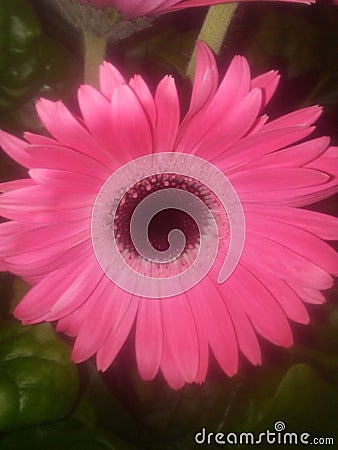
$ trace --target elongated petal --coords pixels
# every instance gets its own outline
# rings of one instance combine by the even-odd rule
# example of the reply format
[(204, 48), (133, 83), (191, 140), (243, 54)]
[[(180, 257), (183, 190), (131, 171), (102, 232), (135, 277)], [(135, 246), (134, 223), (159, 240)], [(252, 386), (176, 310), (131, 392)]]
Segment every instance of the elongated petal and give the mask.
[(137, 316), (136, 327), (135, 345), (137, 364), (141, 377), (145, 380), (150, 380), (155, 377), (159, 369), (162, 357), (163, 337), (163, 331), (161, 310), (160, 303), (157, 299), (152, 300), (146, 299), (142, 299), (140, 302)]
[(300, 188), (308, 188), (310, 192), (314, 186), (321, 185), (325, 183), (329, 180), (329, 176), (324, 173), (309, 169), (297, 168), (289, 168), (284, 169), (274, 168), (268, 169), (257, 169), (250, 171), (239, 172), (232, 175), (229, 178), (236, 190), (242, 201), (249, 202), (277, 202), (281, 203), (282, 200), (298, 196)]
[(251, 84), (251, 89), (256, 87), (261, 89), (263, 93), (262, 102), (262, 107), (265, 107), (275, 92), (279, 82), (280, 76), (277, 71), (272, 70), (272, 71), (267, 72), (256, 77), (252, 79)]
[(32, 167), (32, 163), (31, 159), (27, 153), (27, 148), (28, 148), (27, 144), (23, 141), (1, 130), (0, 131), (0, 145), (5, 152), (18, 163), (27, 168)]
[(46, 128), (56, 140), (88, 156), (95, 155), (95, 158), (102, 163), (110, 167), (112, 163), (112, 156), (96, 142), (90, 134), (69, 111), (63, 104), (62, 102), (54, 102), (44, 99), (40, 99), (36, 106), (37, 111), (40, 118)]
[(269, 292), (259, 279), (254, 276), (250, 271), (241, 264), (238, 264), (236, 270), (228, 280), (229, 285), (235, 293), (241, 305), (249, 317), (257, 332), (270, 341), (278, 345), (285, 347), (290, 347), (293, 342), (291, 331), (286, 317), (278, 303), (271, 293)]
[(166, 381), (171, 388), (177, 390), (183, 387), (186, 381), (183, 375), (179, 369), (174, 355), (168, 341), (164, 338), (163, 347), (161, 365), (161, 371)]
[(60, 170), (44, 169), (30, 169), (29, 174), (34, 181), (41, 186), (45, 186), (50, 189), (54, 189), (58, 191), (67, 193), (72, 192), (72, 194), (97, 194), (102, 186), (102, 182), (96, 178), (76, 172)]
[(111, 109), (112, 131), (114, 138), (115, 152), (119, 155), (119, 159), (125, 162), (152, 152), (152, 138), (151, 131), (148, 120), (140, 102), (134, 92), (126, 85), (121, 85), (114, 90), (111, 103)]
[(257, 365), (261, 363), (261, 352), (257, 337), (253, 327), (247, 315), (237, 298), (236, 294), (227, 283), (219, 286), (219, 289), (224, 299), (232, 321), (240, 350), (248, 359), (252, 364)]
[(125, 84), (125, 81), (123, 77), (116, 67), (111, 64), (107, 62), (103, 62), (103, 63), (100, 67), (100, 89), (103, 94), (110, 101), (113, 93), (116, 88), (122, 84)]
[(292, 250), (288, 247), (276, 242), (262, 236), (247, 233), (246, 241), (243, 253), (243, 257), (256, 266), (278, 277), (282, 274), (282, 278), (286, 280), (302, 286), (320, 290), (332, 287), (333, 282), (332, 278), (328, 273), (318, 266)]
[(78, 92), (78, 101), (85, 124), (92, 135), (95, 139), (111, 156), (112, 161), (111, 165), (115, 164), (116, 169), (119, 166), (117, 162), (116, 151), (114, 144), (114, 135), (111, 130), (110, 103), (102, 94), (92, 87), (88, 85), (82, 85)]
[(105, 181), (110, 175), (112, 170), (98, 162), (95, 158), (95, 154), (90, 157), (82, 154), (73, 149), (61, 146), (49, 145), (32, 145), (27, 151), (32, 159), (32, 168), (40, 168), (64, 170), (72, 171), (86, 175), (89, 175), (100, 180)]
[(163, 322), (163, 327), (164, 337), (176, 361), (177, 366), (186, 381), (191, 382), (195, 379), (198, 369), (198, 344), (193, 316), (187, 299), (184, 295), (173, 298), (165, 299), (161, 300), (161, 307)]
[(201, 139), (207, 135), (215, 124), (222, 120), (226, 120), (227, 116), (231, 117), (232, 106), (237, 104), (248, 94), (250, 87), (250, 70), (247, 62), (243, 57), (235, 56), (232, 61), (220, 85), (215, 94), (206, 107), (193, 117), (179, 133), (176, 149), (187, 153), (196, 153), (196, 147), (200, 142)]
[(124, 295), (119, 294), (119, 300), (122, 304), (116, 321), (106, 340), (97, 352), (96, 363), (99, 370), (105, 371), (110, 365), (115, 358), (130, 333), (132, 327), (137, 313), (138, 305), (138, 300), (128, 293)]
[(177, 92), (173, 77), (165, 77), (158, 85), (155, 95), (155, 101), (157, 116), (154, 132), (154, 152), (165, 152), (172, 151), (176, 137), (180, 116), (180, 112)]
[(2, 193), (9, 192), (28, 187), (35, 186), (36, 184), (33, 180), (28, 178), (29, 179), (22, 179), (1, 183), (0, 184), (0, 192)]
[(198, 383), (204, 382), (207, 375), (208, 366), (209, 360), (209, 352), (208, 337), (206, 325), (202, 309), (200, 303), (195, 301), (195, 295), (199, 295), (197, 291), (194, 296), (190, 290), (187, 294), (188, 299), (196, 329), (198, 344), (198, 359), (199, 361), (198, 370), (194, 381)]
[(222, 298), (213, 281), (207, 277), (203, 280), (203, 290), (199, 291), (204, 294), (195, 300), (200, 303), (206, 325), (210, 347), (217, 361), (227, 375), (232, 376), (237, 372), (238, 364), (238, 345), (234, 329), (226, 305), (226, 299)]
[(271, 227), (271, 222), (267, 219), (253, 215), (246, 215), (246, 224), (251, 233), (258, 234), (281, 244), (286, 247), (288, 247), (305, 258), (321, 267), (327, 272), (333, 274), (338, 275), (338, 253), (321, 239), (304, 230), (300, 230), (296, 227), (285, 223), (275, 222)]
[(60, 296), (62, 296), (67, 289), (71, 289), (72, 284), (76, 280), (83, 279), (88, 276), (92, 268), (86, 259), (80, 262), (80, 258), (75, 258), (72, 262), (66, 266), (61, 268), (54, 272), (52, 272), (37, 285), (30, 290), (15, 309), (14, 314), (18, 319), (23, 320), (27, 323), (40, 318), (48, 313), (54, 305)]
[(305, 230), (325, 240), (338, 240), (338, 218), (317, 212), (308, 210), (295, 208), (278, 206), (270, 206), (246, 204), (245, 206), (245, 210), (248, 214), (252, 214), (256, 217), (262, 217), (270, 221), (270, 226), (273, 227), (275, 221), (289, 224), (297, 227), (302, 230)]
[(152, 95), (147, 85), (143, 79), (140, 75), (136, 75), (130, 79), (129, 85), (136, 95), (141, 104), (145, 111), (149, 120), (153, 127), (155, 126), (156, 118), (157, 114), (156, 113), (155, 103)]
[(197, 43), (197, 48), (196, 65), (194, 81), (190, 104), (189, 110), (186, 116), (185, 120), (189, 119), (204, 107), (214, 95), (217, 88), (218, 80), (218, 72), (214, 56), (208, 47), (202, 40)]

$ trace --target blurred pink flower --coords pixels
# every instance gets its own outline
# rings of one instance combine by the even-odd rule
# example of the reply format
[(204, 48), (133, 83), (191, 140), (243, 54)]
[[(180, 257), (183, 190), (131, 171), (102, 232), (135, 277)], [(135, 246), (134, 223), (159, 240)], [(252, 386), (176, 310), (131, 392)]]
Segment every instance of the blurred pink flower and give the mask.
[[(313, 130), (321, 109), (317, 106), (304, 108), (271, 121), (262, 112), (277, 87), (279, 76), (274, 70), (252, 79), (245, 57), (235, 56), (220, 84), (214, 57), (206, 45), (199, 42), (196, 72), (189, 110), (181, 121), (178, 96), (173, 77), (162, 78), (153, 96), (141, 77), (137, 74), (127, 83), (115, 67), (106, 62), (100, 68), (100, 92), (88, 85), (81, 86), (77, 95), (82, 117), (75, 116), (62, 103), (41, 99), (37, 104), (38, 115), (52, 137), (28, 133), (23, 140), (0, 131), (0, 144), (8, 155), (28, 169), (28, 178), (1, 184), (0, 214), (10, 220), (0, 225), (0, 259), (7, 270), (24, 278), (33, 286), (16, 308), (14, 315), (26, 324), (58, 320), (57, 329), (76, 337), (72, 357), (78, 363), (96, 354), (97, 369), (106, 370), (114, 360), (134, 326), (137, 365), (142, 379), (153, 379), (160, 370), (171, 387), (178, 389), (186, 382), (202, 382), (206, 379), (210, 350), (226, 374), (232, 376), (237, 372), (239, 351), (254, 365), (262, 363), (258, 335), (279, 346), (288, 347), (293, 343), (289, 320), (306, 324), (309, 319), (304, 303), (321, 303), (325, 301), (322, 291), (330, 288), (338, 271), (338, 255), (324, 240), (338, 239), (338, 220), (328, 215), (300, 208), (328, 197), (338, 191), (338, 147), (329, 147), (329, 138), (321, 137), (303, 141)], [(121, 166), (141, 156), (159, 152), (178, 152), (195, 155), (213, 164), (225, 174), (234, 187), (243, 205), (247, 230), (244, 250), (236, 270), (222, 285), (216, 282), (222, 258), (218, 255), (212, 268), (199, 284), (183, 294), (158, 300), (137, 297), (119, 288), (103, 272), (95, 256), (91, 238), (91, 218), (94, 202), (105, 181)], [(126, 242), (129, 224), (122, 222), (115, 231), (121, 236), (121, 243)], [(124, 252), (131, 261), (136, 258), (134, 250), (126, 245)], [(149, 182), (167, 186), (172, 182), (164, 179)], [(133, 196), (136, 203), (142, 187)], [(179, 186), (187, 190), (189, 183)]]
[[(112, 6), (116, 8), (118, 12), (119, 12), (127, 18), (134, 18), (147, 15), (157, 15), (187, 8), (208, 5), (213, 5), (230, 2), (232, 1), (218, 0), (80, 0), (81, 3), (89, 3), (98, 8), (103, 8), (107, 6)], [(276, 0), (285, 2), (289, 1), (293, 2), (309, 4), (315, 2), (315, 0)]]

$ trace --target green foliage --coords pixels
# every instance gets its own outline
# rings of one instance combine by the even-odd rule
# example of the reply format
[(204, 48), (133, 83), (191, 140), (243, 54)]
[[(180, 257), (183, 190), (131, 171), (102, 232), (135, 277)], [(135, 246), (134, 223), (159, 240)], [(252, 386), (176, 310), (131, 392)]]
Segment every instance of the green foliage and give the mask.
[(23, 0), (3, 0), (0, 5), (0, 86), (0, 111), (12, 106), (20, 98), (28, 95), (31, 91), (35, 83), (34, 73), (39, 69), (39, 62), (36, 54), (38, 54), (37, 44), (41, 35), (41, 29), (33, 11), (28, 3)]
[(69, 87), (73, 88), (79, 82), (78, 69), (74, 55), (60, 42), (50, 37), (44, 33), (34, 9), (27, 0), (1, 0), (0, 5), (0, 127), (12, 130), (33, 129), (41, 129), (34, 111), (34, 101), (37, 96), (59, 96), (66, 97)]
[(77, 399), (79, 387), (79, 380), (76, 366), (70, 362), (70, 351), (67, 345), (59, 338), (55, 334), (49, 324), (33, 326), (23, 326), (16, 322), (4, 322), (0, 323), (0, 430), (4, 431), (54, 421), (64, 417), (71, 412)]
[(135, 450), (136, 448), (132, 446), (108, 432), (100, 430), (94, 430), (88, 429), (75, 422), (69, 421), (46, 426), (40, 426), (25, 430), (9, 434), (0, 441), (0, 446), (1, 450), (47, 450), (118, 450)]

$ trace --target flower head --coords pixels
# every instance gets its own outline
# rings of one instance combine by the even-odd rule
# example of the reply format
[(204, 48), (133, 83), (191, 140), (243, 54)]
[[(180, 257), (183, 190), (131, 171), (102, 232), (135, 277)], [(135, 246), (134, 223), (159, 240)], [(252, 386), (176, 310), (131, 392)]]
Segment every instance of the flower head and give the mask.
[[(178, 10), (187, 9), (185, 8), (209, 5), (213, 5), (230, 2), (230, 0), (154, 0), (84, 0), (80, 0), (81, 3), (90, 3), (95, 7), (101, 9), (109, 6), (113, 6), (119, 12), (127, 18), (134, 18), (147, 15), (158, 15)], [(314, 3), (315, 0), (278, 0), (281, 1), (290, 1), (302, 3)]]
[[(29, 133), (21, 140), (4, 132), (0, 133), (0, 145), (15, 160), (28, 169), (28, 178), (1, 184), (0, 214), (10, 220), (0, 225), (0, 256), (2, 268), (21, 276), (33, 286), (16, 308), (14, 315), (25, 323), (57, 321), (57, 329), (76, 338), (72, 358), (79, 363), (95, 354), (97, 367), (102, 370), (109, 368), (134, 326), (137, 365), (143, 380), (153, 379), (160, 370), (172, 388), (180, 388), (186, 382), (204, 382), (208, 370), (209, 352), (213, 353), (223, 371), (230, 376), (237, 372), (239, 351), (255, 366), (262, 361), (258, 335), (279, 346), (288, 347), (293, 344), (289, 320), (307, 324), (309, 318), (304, 303), (324, 303), (323, 290), (329, 289), (338, 270), (338, 255), (324, 240), (338, 239), (337, 218), (300, 208), (338, 192), (337, 147), (330, 147), (328, 137), (307, 139), (321, 110), (318, 106), (304, 108), (271, 121), (262, 112), (277, 87), (279, 76), (274, 70), (252, 79), (246, 58), (235, 56), (220, 83), (214, 57), (206, 45), (199, 42), (196, 72), (189, 110), (181, 120), (178, 96), (173, 78), (167, 75), (159, 82), (154, 96), (139, 74), (127, 82), (115, 67), (106, 62), (101, 66), (99, 91), (87, 85), (81, 86), (77, 95), (82, 117), (75, 116), (62, 103), (41, 99), (37, 104), (38, 115), (51, 137)], [(201, 208), (199, 228), (187, 213), (171, 207), (172, 197), (168, 196), (168, 207), (148, 223), (150, 244), (158, 252), (167, 252), (169, 231), (179, 228), (186, 237), (180, 254), (163, 263), (139, 255), (137, 242), (132, 239), (132, 221), (138, 207), (152, 195), (169, 190), (184, 192), (188, 201), (192, 195), (211, 212), (219, 233), (217, 254), (197, 282), (167, 295), (162, 290), (166, 279), (183, 275), (189, 278), (210, 220)], [(234, 217), (237, 198), (240, 202), (245, 221), (245, 241), (240, 242), (240, 254), (231, 270), (220, 280), (224, 262), (233, 242), (231, 236), (241, 228), (241, 215)], [(121, 266), (109, 253), (113, 241), (121, 256)], [(224, 208), (220, 200), (232, 190), (236, 193)], [(202, 261), (207, 260), (213, 235), (209, 235)], [(231, 188), (221, 192), (222, 175), (229, 181)], [(149, 278), (156, 294), (144, 294)]]

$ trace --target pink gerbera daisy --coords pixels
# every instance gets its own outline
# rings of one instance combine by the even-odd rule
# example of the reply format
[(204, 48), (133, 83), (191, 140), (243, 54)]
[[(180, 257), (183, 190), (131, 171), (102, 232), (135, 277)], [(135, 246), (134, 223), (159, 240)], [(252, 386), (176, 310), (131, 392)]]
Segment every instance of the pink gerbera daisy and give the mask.
[[(178, 10), (187, 9), (185, 8), (226, 3), (231, 3), (233, 0), (153, 0), (80, 0), (81, 3), (90, 3), (97, 8), (103, 8), (107, 6), (112, 6), (125, 17), (130, 19), (147, 15), (158, 15)], [(276, 0), (279, 1), (293, 1), (293, 2), (310, 4), (315, 2), (315, 0)]]
[[(37, 104), (38, 115), (52, 137), (25, 133), (25, 142), (4, 132), (0, 132), (0, 144), (11, 157), (28, 169), (28, 178), (1, 184), (0, 214), (10, 220), (0, 225), (2, 268), (22, 277), (33, 286), (16, 308), (14, 314), (26, 324), (44, 321), (57, 321), (57, 329), (76, 337), (72, 357), (78, 363), (96, 354), (97, 369), (104, 370), (111, 364), (134, 326), (137, 365), (143, 380), (153, 379), (160, 370), (169, 384), (177, 390), (187, 382), (203, 382), (206, 378), (210, 350), (226, 374), (230, 376), (237, 372), (239, 350), (254, 365), (262, 363), (258, 335), (279, 346), (292, 346), (292, 336), (288, 319), (305, 324), (309, 319), (304, 303), (321, 303), (325, 301), (322, 291), (330, 288), (338, 271), (338, 255), (324, 240), (338, 239), (338, 220), (330, 216), (299, 208), (328, 197), (338, 191), (337, 172), (338, 148), (329, 146), (329, 138), (321, 137), (303, 141), (313, 130), (313, 125), (322, 110), (317, 106), (308, 107), (271, 121), (261, 112), (275, 91), (279, 77), (274, 70), (252, 79), (245, 57), (235, 56), (220, 84), (214, 57), (206, 45), (199, 42), (195, 78), (189, 110), (181, 120), (179, 102), (173, 78), (169, 76), (162, 78), (153, 96), (142, 78), (136, 74), (128, 83), (114, 66), (106, 62), (101, 66), (99, 91), (88, 85), (80, 86), (78, 97), (82, 117), (75, 116), (62, 103), (41, 99)], [(94, 251), (91, 229), (94, 206), (111, 177), (138, 158), (163, 152), (194, 156), (212, 165), (230, 181), (242, 204), (246, 226), (245, 244), (238, 265), (225, 282), (217, 282), (225, 252), (222, 247), (207, 275), (191, 288), (175, 295), (158, 299), (135, 295), (131, 290), (123, 289), (106, 275)], [(148, 194), (167, 188), (190, 192), (215, 209), (216, 219), (227, 246), (229, 234), (227, 217), (217, 203), (217, 196), (192, 177), (180, 178), (171, 170), (152, 177), (146, 177), (131, 188), (126, 184), (117, 219), (111, 227), (124, 259), (141, 272), (158, 278), (168, 276), (159, 266), (139, 257), (130, 240), (130, 214)], [(160, 250), (170, 228), (178, 223), (187, 235), (186, 249), (173, 263), (173, 272), (178, 271), (195, 259), (200, 234), (178, 211), (172, 210), (149, 231), (150, 239)]]

